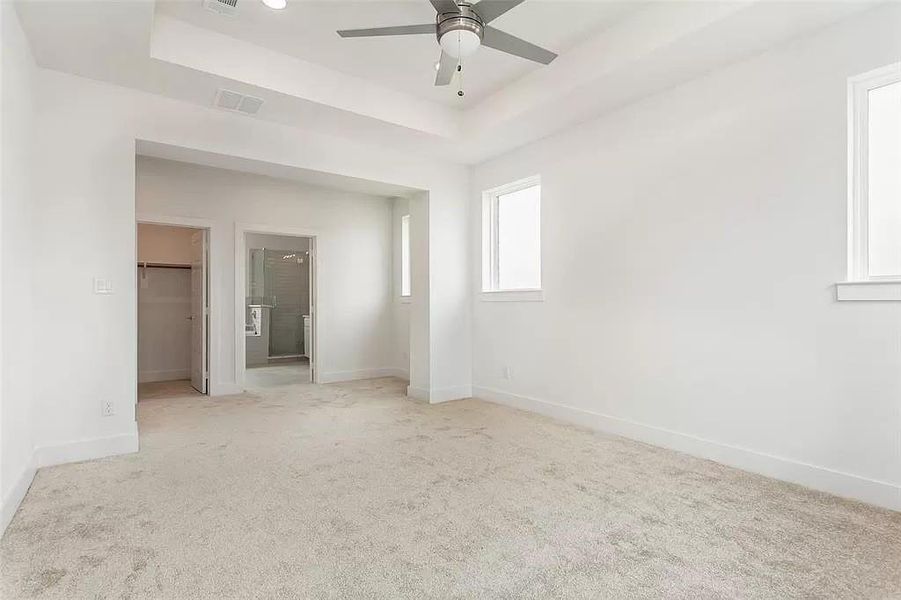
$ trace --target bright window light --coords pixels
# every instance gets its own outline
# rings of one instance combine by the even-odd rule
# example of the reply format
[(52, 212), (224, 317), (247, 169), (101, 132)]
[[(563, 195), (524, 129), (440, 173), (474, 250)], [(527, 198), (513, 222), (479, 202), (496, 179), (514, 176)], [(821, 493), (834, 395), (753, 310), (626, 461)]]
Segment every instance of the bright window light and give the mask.
[(849, 279), (853, 281), (901, 280), (901, 62), (849, 79), (850, 121), (849, 169), (850, 184), (849, 237)]
[(871, 277), (881, 277), (901, 276), (901, 81), (869, 90), (868, 95), (868, 166), (868, 270)]
[(541, 286), (540, 204), (541, 188), (536, 177), (486, 192), (483, 199), (483, 291), (493, 292), (501, 291), (539, 290)]
[(401, 219), (401, 296), (406, 297), (411, 297), (411, 263), (410, 240), (410, 215), (404, 215)]

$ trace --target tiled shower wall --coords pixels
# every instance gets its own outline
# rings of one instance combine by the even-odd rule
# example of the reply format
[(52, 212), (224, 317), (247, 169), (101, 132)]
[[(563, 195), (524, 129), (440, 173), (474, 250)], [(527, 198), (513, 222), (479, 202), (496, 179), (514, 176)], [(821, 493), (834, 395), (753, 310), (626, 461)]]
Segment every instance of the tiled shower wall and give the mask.
[(266, 296), (272, 298), (274, 307), (269, 312), (269, 356), (283, 356), (304, 354), (303, 341), (303, 323), (302, 316), (309, 313), (309, 257), (302, 251), (286, 251), (265, 249), (265, 280)]

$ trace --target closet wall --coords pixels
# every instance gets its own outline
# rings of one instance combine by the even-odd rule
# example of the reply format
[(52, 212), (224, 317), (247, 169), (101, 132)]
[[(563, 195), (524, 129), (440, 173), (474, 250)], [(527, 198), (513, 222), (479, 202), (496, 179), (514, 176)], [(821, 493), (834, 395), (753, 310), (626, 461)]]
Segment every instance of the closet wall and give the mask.
[[(191, 237), (195, 230), (188, 228), (138, 224), (138, 382), (165, 381), (190, 378), (191, 360), (191, 323), (189, 319), (191, 307), (191, 268), (176, 268), (191, 265)], [(168, 267), (143, 267), (144, 262)]]

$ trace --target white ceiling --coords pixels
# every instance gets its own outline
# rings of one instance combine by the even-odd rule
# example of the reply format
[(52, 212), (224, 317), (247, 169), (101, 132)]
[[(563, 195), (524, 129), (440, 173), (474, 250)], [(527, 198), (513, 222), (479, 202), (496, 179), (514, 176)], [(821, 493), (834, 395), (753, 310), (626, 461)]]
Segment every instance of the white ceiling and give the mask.
[(467, 104), (459, 105), (453, 89), (434, 89), (432, 63), (438, 50), (430, 36), (367, 40), (338, 38), (335, 29), (431, 21), (432, 11), (427, 0), (345, 1), (290, 0), (287, 11), (273, 12), (256, 0), (238, 0), (242, 13), (233, 19), (205, 12), (199, 0), (161, 4), (148, 0), (35, 0), (17, 3), (17, 10), (39, 66), (210, 107), (219, 87), (263, 98), (259, 114), (244, 118), (270, 121), (375, 147), (389, 147), (398, 152), (468, 164), (480, 162), (754, 54), (873, 6), (875, 1), (766, 0), (629, 2), (528, 0), (496, 21), (497, 26), (561, 53), (549, 66), (538, 66), (482, 48), (466, 71)]
[[(464, 98), (457, 96), (457, 81), (446, 87), (434, 87), (434, 65), (440, 53), (434, 35), (344, 39), (335, 34), (337, 30), (435, 22), (435, 12), (428, 0), (356, 1), (288, 0), (288, 7), (280, 12), (269, 9), (258, 0), (238, 0), (238, 14), (232, 17), (216, 14), (204, 8), (200, 0), (163, 0), (157, 2), (157, 12), (211, 30), (435, 102), (458, 108), (471, 106), (508, 83), (540, 68), (539, 64), (487, 48), (481, 48), (465, 63)], [(493, 26), (560, 54), (649, 3), (645, 1), (571, 0), (527, 0), (493, 22)]]

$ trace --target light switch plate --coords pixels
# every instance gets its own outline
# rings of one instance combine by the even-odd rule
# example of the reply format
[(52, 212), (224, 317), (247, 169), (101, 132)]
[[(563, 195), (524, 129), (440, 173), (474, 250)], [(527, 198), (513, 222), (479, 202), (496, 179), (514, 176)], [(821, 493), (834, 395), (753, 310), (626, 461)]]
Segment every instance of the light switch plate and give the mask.
[(94, 294), (108, 295), (113, 293), (113, 289), (112, 282), (107, 279), (98, 278), (94, 278)]

